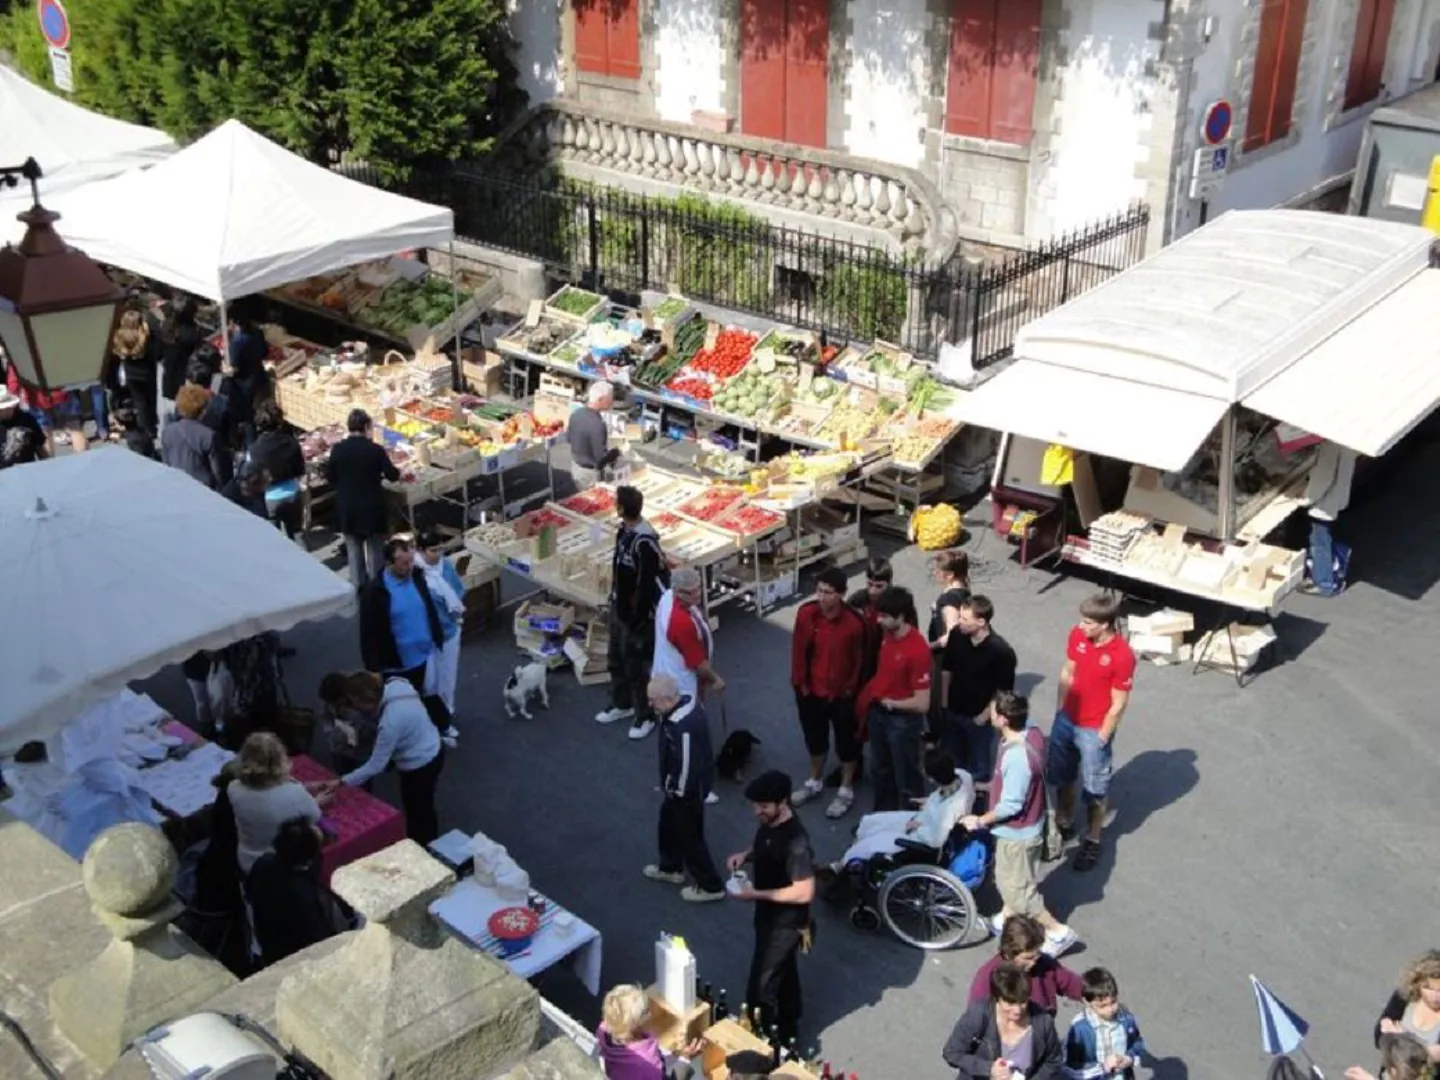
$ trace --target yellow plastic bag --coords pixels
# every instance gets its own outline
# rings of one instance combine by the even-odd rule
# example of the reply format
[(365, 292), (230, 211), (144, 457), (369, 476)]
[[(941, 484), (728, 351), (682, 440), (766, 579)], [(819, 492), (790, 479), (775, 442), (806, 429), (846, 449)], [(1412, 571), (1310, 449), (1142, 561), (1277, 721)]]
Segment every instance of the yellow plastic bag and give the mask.
[(1040, 482), (1048, 486), (1064, 486), (1072, 483), (1074, 475), (1074, 450), (1058, 444), (1050, 444), (1043, 454)]

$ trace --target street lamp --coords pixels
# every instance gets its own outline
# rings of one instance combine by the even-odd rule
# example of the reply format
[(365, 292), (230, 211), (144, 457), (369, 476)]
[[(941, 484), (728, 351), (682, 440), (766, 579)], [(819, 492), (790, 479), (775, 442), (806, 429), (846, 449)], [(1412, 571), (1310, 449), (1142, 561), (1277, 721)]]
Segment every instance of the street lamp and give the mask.
[(22, 179), (30, 182), (34, 205), (16, 217), (28, 227), (18, 247), (8, 244), (0, 252), (0, 340), (22, 383), (43, 391), (94, 384), (102, 379), (124, 294), (95, 262), (79, 251), (68, 247), (52, 226), (61, 216), (40, 206), (37, 183), (43, 173), (33, 157), (19, 167), (0, 167), (0, 187), (15, 187)]

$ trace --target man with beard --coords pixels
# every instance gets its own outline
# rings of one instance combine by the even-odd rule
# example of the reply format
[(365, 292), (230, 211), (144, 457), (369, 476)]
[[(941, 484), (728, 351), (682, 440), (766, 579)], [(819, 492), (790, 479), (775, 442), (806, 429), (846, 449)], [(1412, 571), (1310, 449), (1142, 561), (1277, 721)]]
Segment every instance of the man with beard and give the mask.
[(813, 933), (810, 911), (815, 889), (813, 854), (808, 835), (790, 806), (791, 780), (785, 773), (771, 769), (748, 784), (745, 793), (759, 824), (751, 849), (729, 856), (726, 868), (733, 874), (750, 862), (750, 881), (731, 885), (735, 898), (756, 903), (754, 922), (756, 934), (746, 998), (753, 1008), (759, 1009), (761, 1026), (774, 1025), (776, 1041), (784, 1046), (796, 1038), (803, 1005), (797, 958), (800, 951), (809, 951)]

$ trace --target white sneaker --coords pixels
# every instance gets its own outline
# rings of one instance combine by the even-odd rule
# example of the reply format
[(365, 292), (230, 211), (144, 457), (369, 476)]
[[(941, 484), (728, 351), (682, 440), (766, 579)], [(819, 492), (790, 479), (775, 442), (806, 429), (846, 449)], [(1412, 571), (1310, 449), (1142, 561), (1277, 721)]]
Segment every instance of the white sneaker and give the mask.
[(807, 779), (800, 788), (792, 793), (791, 800), (791, 806), (799, 806), (822, 794), (825, 790), (823, 780), (815, 779)]
[(633, 709), (608, 708), (595, 715), (595, 722), (602, 724), (610, 724), (622, 720), (634, 718), (635, 713)]
[(705, 803), (708, 805), (714, 805), (720, 801), (720, 797), (716, 791), (713, 790), (708, 793), (705, 799)]
[(628, 733), (628, 738), (632, 740), (641, 740), (648, 736), (654, 729), (656, 725), (654, 719), (647, 719), (633, 724)]
[(685, 885), (685, 875), (681, 872), (665, 872), (656, 864), (649, 864), (642, 868), (642, 875), (652, 881), (675, 885)]
[(1003, 913), (997, 913), (986, 921), (987, 928), (993, 936), (999, 937), (1002, 933), (1005, 919)]
[(693, 903), (703, 903), (721, 901), (725, 899), (726, 894), (723, 890), (715, 892), (706, 891), (697, 886), (688, 885), (683, 888), (680, 893), (682, 900)]
[(836, 820), (848, 813), (854, 803), (855, 795), (853, 790), (842, 786), (838, 791), (834, 799), (826, 810), (826, 818)]
[(1041, 948), (1042, 953), (1054, 959), (1058, 959), (1079, 942), (1078, 934), (1071, 928), (1065, 925), (1058, 933), (1047, 933), (1046, 939)]

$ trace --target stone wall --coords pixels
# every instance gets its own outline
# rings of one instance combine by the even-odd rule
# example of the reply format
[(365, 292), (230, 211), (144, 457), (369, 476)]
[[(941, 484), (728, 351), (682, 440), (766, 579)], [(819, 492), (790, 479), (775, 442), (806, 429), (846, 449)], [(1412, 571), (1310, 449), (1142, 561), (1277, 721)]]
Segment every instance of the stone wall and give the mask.
[[(79, 986), (87, 995), (110, 979), (117, 990), (100, 1010), (126, 1024), (149, 1025), (201, 1011), (242, 1013), (273, 1033), (279, 1030), (276, 1004), (286, 984), (313, 978), (357, 946), (369, 949), (363, 935), (386, 932), (379, 926), (328, 941), (238, 983), (172, 927), (147, 923), (141, 911), (168, 916), (167, 904), (153, 905), (156, 884), (173, 871), (172, 852), (157, 860), (161, 848), (130, 825), (118, 845), (111, 830), (93, 845), (84, 869), (26, 825), (0, 810), (0, 1008), (16, 1019), (41, 1053), (65, 1080), (149, 1080), (149, 1069), (133, 1050), (113, 1061), (88, 1056), (65, 1031), (66, 1018), (56, 1013), (51, 1000), (79, 1000), (56, 989)], [(397, 1075), (439, 1080), (603, 1080), (600, 1070), (552, 1025), (539, 1023), (536, 991), (496, 961), (456, 942), (435, 982), (453, 988), (460, 977), (475, 987), (466, 1010), (455, 1008), (455, 995), (442, 1012), (403, 1019), (408, 1031), (424, 1031), (429, 1045), (472, 1048), (465, 1055), (433, 1056), (420, 1065), (397, 1069)], [(425, 870), (429, 856), (408, 842), (348, 867), (352, 879), (402, 883), (420, 873), (434, 889), (444, 873)], [(45, 1080), (14, 1038), (0, 1037), (0, 1076), (7, 1080)], [(337, 888), (373, 907), (381, 925), (420, 901), (391, 894), (378, 901), (376, 887), (358, 895), (337, 876)], [(426, 956), (415, 964), (412, 955), (390, 982), (429, 980)], [(131, 864), (148, 869), (139, 885), (115, 878), (116, 867)], [(215, 987), (200, 1000), (186, 1000), (169, 1009), (181, 988)], [(465, 1028), (465, 1017), (481, 1014), (510, 1019), (477, 1029)], [(109, 837), (112, 854), (108, 866), (92, 867), (94, 854)], [(150, 970), (165, 974), (189, 971), (181, 978), (155, 978)], [(113, 908), (136, 909), (124, 915)]]

